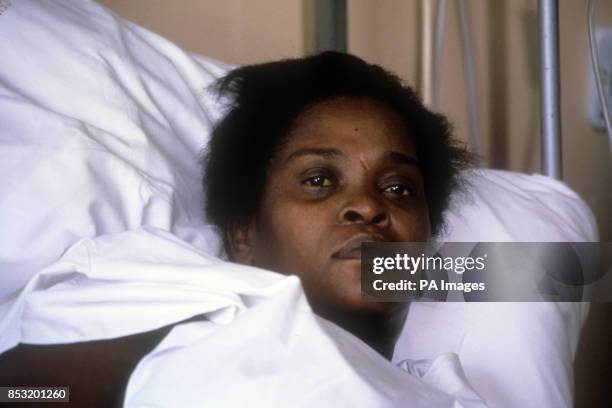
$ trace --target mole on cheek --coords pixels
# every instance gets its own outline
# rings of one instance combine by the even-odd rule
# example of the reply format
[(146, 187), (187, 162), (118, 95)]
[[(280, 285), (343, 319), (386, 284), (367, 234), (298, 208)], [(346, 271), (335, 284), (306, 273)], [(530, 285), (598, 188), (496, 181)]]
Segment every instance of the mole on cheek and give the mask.
[(358, 132), (359, 130), (358, 126), (357, 128), (356, 126), (354, 129), (355, 132)]

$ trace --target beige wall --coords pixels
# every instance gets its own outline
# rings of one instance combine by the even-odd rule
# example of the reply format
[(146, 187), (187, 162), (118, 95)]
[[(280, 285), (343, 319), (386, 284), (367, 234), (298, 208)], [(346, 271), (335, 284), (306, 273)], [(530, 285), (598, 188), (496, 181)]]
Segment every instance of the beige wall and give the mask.
[(123, 17), (142, 25), (168, 38), (185, 49), (234, 64), (246, 64), (281, 58), (293, 57), (302, 55), (304, 46), (303, 31), (303, 7), (301, 1), (270, 0), (99, 0), (100, 3), (108, 7)]
[[(539, 168), (539, 121), (537, 31), (537, 2), (533, 0), (467, 0), (467, 6), (474, 52), (477, 86), (479, 126), (482, 135), (483, 155), (490, 167), (535, 173)], [(243, 64), (301, 55), (311, 42), (303, 33), (310, 33), (308, 0), (179, 0), (171, 2), (159, 0), (100, 0), (121, 15), (166, 36), (186, 49), (232, 63)], [(592, 208), (598, 220), (602, 240), (612, 240), (612, 160), (609, 156), (605, 135), (592, 131), (585, 119), (585, 97), (587, 58), (586, 15), (586, 0), (560, 0), (560, 19), (564, 180), (583, 197)], [(417, 85), (419, 28), (417, 0), (348, 0), (349, 51), (370, 61), (378, 63), (397, 73), (410, 84)], [(447, 24), (441, 76), (440, 109), (454, 123), (457, 136), (467, 141), (469, 132), (463, 76), (463, 68), (454, 1), (448, 1)], [(612, 2), (598, 1), (597, 24), (612, 24)]]

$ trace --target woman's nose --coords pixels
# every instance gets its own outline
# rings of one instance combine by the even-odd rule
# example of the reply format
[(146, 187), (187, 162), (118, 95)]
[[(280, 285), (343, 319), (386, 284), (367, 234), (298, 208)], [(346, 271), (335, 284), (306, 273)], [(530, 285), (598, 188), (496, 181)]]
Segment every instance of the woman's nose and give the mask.
[(339, 212), (339, 223), (344, 224), (348, 224), (359, 223), (368, 225), (371, 224), (383, 227), (389, 225), (389, 216), (387, 208), (383, 201), (383, 197), (378, 197), (371, 193), (362, 193), (353, 195), (346, 203)]

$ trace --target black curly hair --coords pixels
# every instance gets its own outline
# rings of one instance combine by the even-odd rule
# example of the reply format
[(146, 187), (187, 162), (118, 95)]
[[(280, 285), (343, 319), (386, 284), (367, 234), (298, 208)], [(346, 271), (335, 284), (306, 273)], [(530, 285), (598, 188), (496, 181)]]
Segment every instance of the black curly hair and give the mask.
[(382, 103), (400, 116), (415, 145), (423, 178), (432, 234), (437, 235), (443, 225), (443, 213), (448, 205), (451, 192), (460, 185), (459, 170), (470, 166), (473, 160), (471, 154), (452, 137), (451, 128), (446, 118), (427, 109), (421, 102), (416, 93), (396, 76), (380, 67), (348, 54), (336, 52), (326, 52), (304, 58), (284, 60), (242, 67), (233, 70), (216, 82), (214, 90), (228, 101), (227, 114), (215, 127), (205, 154), (203, 185), (207, 199), (205, 209), (208, 219), (219, 228), (227, 241), (227, 232), (234, 226), (246, 225), (259, 210), (266, 181), (267, 169), (274, 154), (284, 141), (297, 117), (309, 107), (317, 103), (341, 97), (368, 98)]

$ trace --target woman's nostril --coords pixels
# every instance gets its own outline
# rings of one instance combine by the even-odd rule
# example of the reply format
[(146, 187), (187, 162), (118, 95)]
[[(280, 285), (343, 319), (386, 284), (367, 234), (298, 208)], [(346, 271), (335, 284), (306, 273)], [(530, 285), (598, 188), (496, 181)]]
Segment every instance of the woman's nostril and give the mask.
[(344, 213), (343, 218), (345, 221), (353, 223), (356, 222), (362, 222), (374, 224), (380, 224), (384, 223), (387, 218), (386, 214), (381, 212), (371, 217), (358, 211), (353, 210), (349, 210)]
[(360, 214), (355, 211), (350, 210), (346, 212), (345, 215), (346, 220), (350, 222), (354, 222), (362, 220), (363, 218)]
[(386, 215), (383, 213), (379, 213), (372, 219), (372, 223), (375, 224), (380, 224), (384, 222), (386, 218)]

